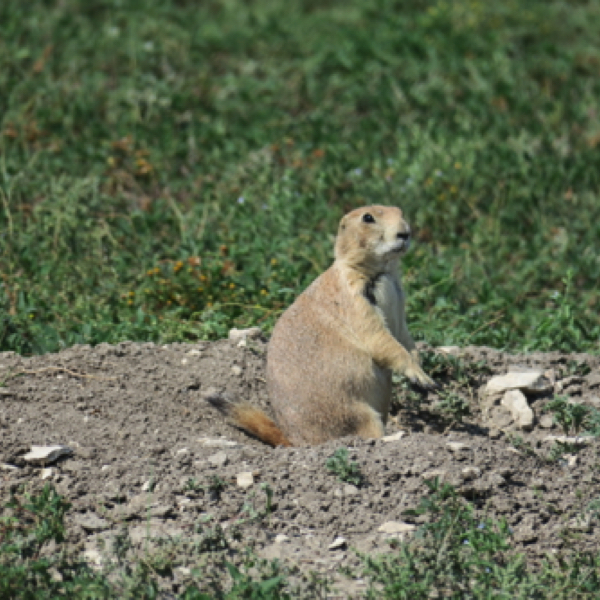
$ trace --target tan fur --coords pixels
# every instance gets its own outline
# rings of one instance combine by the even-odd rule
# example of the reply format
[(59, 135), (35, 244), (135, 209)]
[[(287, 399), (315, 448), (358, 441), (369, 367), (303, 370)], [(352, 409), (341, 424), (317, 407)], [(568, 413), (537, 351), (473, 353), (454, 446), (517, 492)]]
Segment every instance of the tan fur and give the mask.
[[(335, 263), (313, 282), (283, 314), (276, 325), (268, 348), (267, 381), (271, 403), (283, 438), (293, 444), (318, 443), (348, 435), (377, 438), (383, 435), (392, 395), (391, 374), (395, 370), (424, 387), (432, 387), (436, 384), (421, 370), (415, 345), (406, 325), (403, 293), (398, 274), (399, 255), (408, 249), (410, 229), (398, 207), (370, 206), (352, 211), (341, 220), (335, 247)], [(245, 414), (245, 426), (234, 416), (235, 423), (260, 437), (259, 428), (251, 428), (253, 414), (256, 419), (268, 418), (255, 409)], [(368, 213), (375, 222), (365, 222), (364, 217)]]

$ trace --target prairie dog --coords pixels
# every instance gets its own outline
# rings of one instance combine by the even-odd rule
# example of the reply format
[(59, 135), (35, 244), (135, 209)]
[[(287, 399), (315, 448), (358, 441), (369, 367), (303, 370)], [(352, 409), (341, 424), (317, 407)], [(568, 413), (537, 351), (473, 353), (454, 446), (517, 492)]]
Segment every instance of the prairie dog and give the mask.
[(281, 316), (273, 331), (267, 354), (267, 386), (277, 425), (260, 411), (246, 404), (237, 404), (221, 399), (207, 399), (233, 419), (235, 423), (271, 445), (315, 444), (346, 435), (357, 435), (364, 438), (378, 438), (383, 435), (392, 396), (392, 371), (397, 371), (422, 387), (433, 388), (436, 384), (420, 367), (414, 342), (408, 330), (405, 317), (405, 300), (398, 274), (399, 257), (410, 247), (410, 228), (398, 207), (368, 206), (349, 212), (340, 222), (335, 245), (335, 260), (332, 266), (316, 279)]

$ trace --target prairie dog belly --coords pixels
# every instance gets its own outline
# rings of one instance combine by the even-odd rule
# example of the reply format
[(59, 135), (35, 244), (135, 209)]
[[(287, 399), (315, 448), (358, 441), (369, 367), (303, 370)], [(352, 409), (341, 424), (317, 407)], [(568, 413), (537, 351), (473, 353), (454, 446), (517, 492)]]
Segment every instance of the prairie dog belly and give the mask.
[(404, 301), (402, 292), (398, 283), (392, 275), (388, 274), (384, 274), (377, 278), (373, 291), (375, 302), (374, 308), (380, 315), (384, 321), (387, 327), (395, 338), (399, 340), (400, 336), (402, 317), (404, 309)]

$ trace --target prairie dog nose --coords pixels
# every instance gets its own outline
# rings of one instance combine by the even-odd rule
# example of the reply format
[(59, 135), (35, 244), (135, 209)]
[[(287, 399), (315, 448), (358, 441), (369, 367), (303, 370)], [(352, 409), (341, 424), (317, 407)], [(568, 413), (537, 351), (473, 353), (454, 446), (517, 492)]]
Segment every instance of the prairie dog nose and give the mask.
[(411, 235), (410, 230), (408, 230), (406, 231), (397, 233), (397, 238), (402, 240), (407, 241), (409, 240)]

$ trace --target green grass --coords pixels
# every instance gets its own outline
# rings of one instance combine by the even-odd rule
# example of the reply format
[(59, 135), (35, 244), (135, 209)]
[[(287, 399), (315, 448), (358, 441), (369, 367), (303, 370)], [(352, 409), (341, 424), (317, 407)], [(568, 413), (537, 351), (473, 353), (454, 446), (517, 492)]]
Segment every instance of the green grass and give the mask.
[(597, 2), (515, 0), (510, 2), (353, 0), (342, 2), (226, 1), (31, 1), (4, 0), (0, 10), (0, 349), (39, 354), (77, 343), (116, 342), (123, 339), (166, 341), (222, 337), (231, 326), (261, 325), (268, 330), (282, 309), (330, 262), (337, 221), (346, 210), (370, 202), (400, 205), (416, 233), (415, 245), (403, 263), (414, 336), (436, 344), (482, 344), (511, 349), (599, 351), (600, 127), (600, 7)]
[(427, 515), (427, 522), (419, 528), (413, 542), (396, 544), (396, 552), (369, 557), (364, 555), (364, 574), (369, 580), (370, 586), (366, 597), (373, 600), (381, 598), (397, 600), (404, 599), (452, 598), (543, 599), (552, 598), (564, 600), (597, 598), (600, 581), (600, 560), (596, 553), (571, 551), (559, 556), (550, 555), (536, 567), (527, 564), (526, 555), (515, 552), (511, 545), (511, 530), (505, 520), (495, 522), (490, 518), (477, 519), (471, 504), (459, 497), (452, 486), (436, 481), (426, 481), (431, 493), (422, 498), (419, 508), (406, 512), (413, 515)]
[[(241, 532), (227, 534), (218, 526), (212, 530), (200, 523), (195, 530), (204, 532), (203, 540), (183, 546), (184, 540), (171, 540), (133, 557), (127, 531), (123, 530), (102, 554), (102, 563), (94, 567), (66, 548), (64, 518), (71, 506), (47, 484), (37, 495), (18, 493), (0, 511), (0, 592), (3, 598), (43, 600), (64, 597), (76, 599), (144, 598), (177, 598), (183, 600), (236, 599), (275, 600), (298, 598), (325, 598), (332, 589), (332, 582), (315, 574), (301, 575), (298, 569), (257, 557), (250, 549), (236, 555), (236, 564), (232, 563), (229, 534), (241, 538)], [(404, 599), (441, 597), (450, 598), (596, 599), (600, 583), (600, 560), (596, 553), (576, 551), (570, 548), (558, 555), (549, 555), (539, 564), (529, 564), (524, 554), (516, 553), (511, 544), (511, 530), (506, 522), (476, 516), (473, 505), (459, 496), (453, 487), (436, 481), (425, 481), (429, 489), (417, 508), (405, 514), (426, 518), (414, 537), (403, 542), (393, 541), (390, 551), (371, 556), (359, 555), (363, 563), (360, 573), (346, 572), (351, 576), (361, 575), (367, 582), (366, 598)], [(586, 511), (598, 519), (598, 500), (588, 504)], [(183, 566), (189, 572), (186, 582), (175, 576), (175, 571)], [(300, 583), (291, 584), (291, 577), (300, 575)]]
[[(232, 533), (226, 535), (220, 525), (210, 530), (203, 523), (196, 524), (195, 533), (203, 533), (201, 540), (184, 546), (185, 540), (154, 540), (155, 549), (136, 555), (131, 554), (131, 542), (127, 528), (120, 532), (103, 551), (101, 564), (91, 565), (81, 556), (67, 548), (64, 518), (71, 506), (50, 486), (46, 485), (37, 495), (18, 493), (0, 510), (0, 596), (17, 600), (53, 600), (58, 597), (86, 600), (180, 598), (184, 600), (210, 600), (318, 598), (328, 587), (327, 582), (317, 576), (302, 577), (299, 587), (292, 586), (287, 578), (298, 571), (282, 565), (276, 560), (270, 561), (258, 558), (248, 546), (236, 565), (231, 562), (229, 553)], [(177, 577), (173, 571), (182, 566), (189, 571), (187, 582), (181, 583), (181, 573)]]

